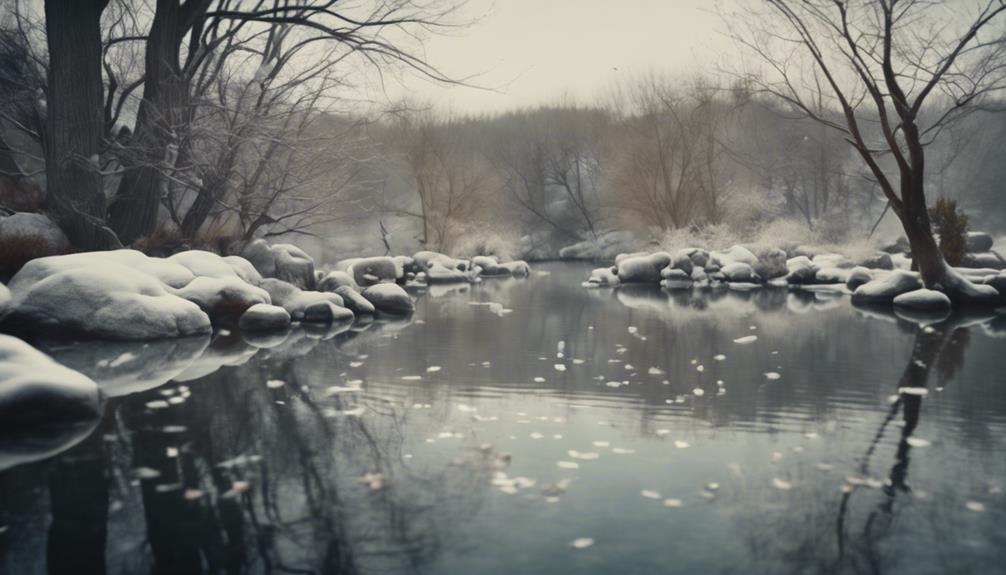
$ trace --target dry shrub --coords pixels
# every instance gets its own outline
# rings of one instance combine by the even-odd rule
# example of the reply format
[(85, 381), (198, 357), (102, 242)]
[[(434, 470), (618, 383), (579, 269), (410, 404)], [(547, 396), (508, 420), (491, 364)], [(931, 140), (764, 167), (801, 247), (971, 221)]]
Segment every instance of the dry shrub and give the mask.
[(961, 265), (967, 253), (968, 216), (959, 209), (955, 201), (941, 198), (929, 210), (929, 214), (934, 230), (939, 236), (939, 247), (947, 263), (955, 267)]

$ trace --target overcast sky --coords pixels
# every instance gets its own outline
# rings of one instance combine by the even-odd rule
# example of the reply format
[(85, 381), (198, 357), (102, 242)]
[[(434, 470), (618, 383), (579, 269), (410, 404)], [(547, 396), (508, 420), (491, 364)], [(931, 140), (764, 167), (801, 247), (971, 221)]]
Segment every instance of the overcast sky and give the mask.
[(496, 92), (460, 87), (446, 87), (407, 77), (403, 79), (404, 86), (387, 86), (392, 98), (404, 93), (459, 112), (473, 113), (501, 111), (523, 106), (552, 103), (568, 96), (580, 102), (589, 102), (621, 78), (654, 72), (684, 75), (715, 62), (732, 44), (717, 34), (720, 18), (712, 12), (710, 0), (471, 0), (468, 9), (472, 15), (486, 14), (477, 24), (447, 36), (430, 37), (425, 43), (428, 60), (453, 77), (477, 76), (471, 82), (495, 88)]

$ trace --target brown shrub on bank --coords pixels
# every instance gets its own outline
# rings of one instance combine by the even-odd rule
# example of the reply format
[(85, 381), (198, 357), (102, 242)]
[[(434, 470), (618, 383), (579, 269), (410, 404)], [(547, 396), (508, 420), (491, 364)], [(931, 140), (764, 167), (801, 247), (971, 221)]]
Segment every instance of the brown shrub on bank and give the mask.
[(929, 214), (934, 230), (940, 236), (939, 247), (947, 263), (953, 266), (961, 266), (967, 253), (968, 216), (959, 209), (955, 201), (941, 198), (929, 210)]

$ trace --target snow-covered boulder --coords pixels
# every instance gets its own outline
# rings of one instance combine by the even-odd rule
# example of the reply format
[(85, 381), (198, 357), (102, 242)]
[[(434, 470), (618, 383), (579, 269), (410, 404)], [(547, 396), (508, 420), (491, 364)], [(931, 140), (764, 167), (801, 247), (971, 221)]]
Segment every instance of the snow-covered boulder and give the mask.
[(758, 257), (748, 249), (739, 245), (735, 245), (724, 251), (715, 251), (710, 253), (710, 261), (715, 264), (721, 270), (731, 263), (743, 263), (753, 267), (758, 261)]
[(592, 270), (589, 279), (585, 282), (585, 286), (590, 287), (612, 287), (618, 285), (620, 282), (612, 267), (603, 267)]
[(333, 291), (341, 297), (342, 297), (345, 307), (352, 311), (356, 316), (367, 315), (373, 315), (376, 311), (373, 304), (350, 286), (340, 286)]
[(900, 294), (893, 299), (893, 304), (897, 307), (909, 309), (916, 311), (943, 311), (951, 308), (951, 299), (945, 294), (938, 291), (923, 288)]
[(680, 270), (689, 275), (691, 274), (696, 265), (693, 261), (691, 257), (693, 249), (685, 248), (687, 249), (680, 250), (674, 254), (669, 268)]
[(44, 354), (18, 338), (0, 334), (0, 427), (7, 429), (16, 429), (23, 426), (44, 425), (52, 422), (80, 419), (90, 419), (100, 416), (100, 394), (96, 383), (82, 374), (60, 365)]
[(304, 290), (284, 281), (272, 278), (265, 278), (259, 286), (269, 293), (272, 304), (282, 307), (289, 313), (293, 321), (304, 321), (307, 307), (318, 302), (329, 302), (339, 307), (343, 307), (343, 300), (338, 294), (329, 292), (320, 292)]
[(976, 268), (988, 268), (998, 270), (1006, 269), (1006, 261), (1001, 254), (995, 251), (984, 251), (986, 252), (969, 253), (965, 256), (962, 265), (963, 267)]
[(966, 240), (967, 242), (967, 252), (972, 253), (987, 252), (993, 249), (994, 240), (990, 234), (983, 232), (968, 232)]
[[(193, 277), (202, 277), (220, 279), (236, 279), (254, 286), (258, 284), (262, 278), (251, 263), (243, 258), (236, 256), (223, 257), (211, 252), (199, 250), (187, 250), (175, 254), (166, 259), (154, 258), (147, 258), (147, 266), (152, 269), (147, 272), (162, 276), (165, 272), (154, 269), (164, 267), (163, 263), (176, 264), (190, 271)], [(161, 280), (170, 285), (169, 281)]]
[(787, 254), (783, 250), (776, 248), (760, 249), (757, 254), (758, 260), (753, 266), (754, 271), (762, 280), (766, 281), (785, 276), (789, 273), (787, 262)]
[(819, 269), (807, 256), (801, 255), (787, 260), (786, 265), (788, 270), (787, 283), (797, 285), (804, 284), (810, 284), (816, 282), (816, 275)]
[(232, 277), (219, 278), (202, 276), (195, 278), (184, 287), (176, 290), (175, 294), (196, 304), (214, 320), (225, 317), (238, 317), (246, 310), (257, 304), (269, 304), (271, 300), (270, 296), (265, 290), (245, 282), (236, 276)]
[[(52, 273), (32, 283), (18, 274), (12, 281), (12, 303), (4, 321), (16, 329), (32, 333), (51, 332), (86, 334), (92, 337), (111, 339), (158, 339), (206, 333), (211, 330), (210, 318), (196, 304), (169, 292), (169, 288), (153, 277), (130, 267), (96, 259), (96, 265), (85, 267), (70, 265), (62, 272), (54, 262), (49, 262)], [(28, 270), (30, 264), (24, 268), (32, 277), (35, 270)]]
[(284, 308), (274, 305), (262, 303), (251, 306), (241, 316), (238, 323), (239, 328), (243, 331), (273, 331), (286, 329), (291, 324), (291, 316)]
[(0, 270), (7, 269), (13, 270), (31, 259), (65, 253), (71, 249), (70, 243), (57, 224), (44, 215), (36, 213), (20, 212), (0, 218), (0, 244), (3, 248), (0, 252)]
[(859, 262), (859, 266), (870, 269), (893, 270), (894, 266), (892, 258), (890, 254), (881, 251), (873, 255), (864, 258)]
[(468, 267), (468, 262), (454, 258), (442, 253), (430, 251), (421, 251), (414, 254), (413, 259), (417, 271), (421, 271), (428, 272), (435, 263), (450, 270), (467, 271)]
[(616, 273), (621, 283), (648, 283), (657, 284), (661, 281), (660, 271), (671, 264), (672, 258), (667, 252), (656, 252), (652, 254), (639, 255), (635, 254), (616, 258)]
[(866, 304), (884, 304), (893, 302), (894, 298), (902, 294), (916, 290), (921, 289), (923, 285), (917, 273), (901, 270), (896, 270), (874, 279), (860, 286), (853, 292), (852, 299), (853, 303)]
[(472, 280), (473, 276), (467, 271), (453, 267), (448, 267), (444, 265), (439, 261), (433, 261), (426, 270), (426, 278), (428, 284), (444, 283), (467, 282)]
[(502, 267), (496, 258), (492, 256), (486, 256), (476, 256), (471, 259), (471, 265), (481, 267), (481, 276), (493, 276), (510, 275), (509, 271), (506, 268)]
[(337, 263), (335, 269), (347, 272), (358, 286), (365, 287), (384, 282), (393, 282), (404, 276), (404, 272), (395, 262), (393, 258), (385, 256), (377, 257), (355, 258)]
[(352, 276), (348, 272), (336, 270), (325, 274), (320, 280), (317, 287), (318, 291), (327, 292), (336, 292), (337, 288), (345, 286), (356, 289), (357, 285)]
[(815, 283), (820, 284), (846, 284), (850, 275), (850, 270), (836, 267), (820, 268), (815, 275)]
[(755, 273), (753, 267), (747, 263), (739, 261), (734, 261), (723, 266), (719, 273), (722, 275), (727, 282), (736, 283), (754, 283), (759, 279)]
[(291, 244), (268, 244), (264, 239), (257, 239), (245, 246), (240, 255), (252, 264), (262, 277), (282, 280), (293, 284), (302, 289), (314, 289), (316, 283), (314, 260), (306, 252)]
[[(662, 279), (661, 284), (664, 288), (675, 289), (684, 289), (691, 288), (693, 284), (692, 274), (687, 273), (683, 269), (668, 267), (661, 272)], [(693, 268), (692, 273), (698, 272), (702, 272), (701, 268)]]
[(710, 255), (708, 251), (700, 248), (687, 248), (683, 251), (687, 251), (692, 263), (697, 267), (704, 268), (709, 263)]
[(516, 278), (525, 278), (529, 276), (531, 271), (528, 263), (522, 260), (518, 260), (499, 264), (508, 271), (510, 275)]
[(317, 301), (306, 306), (304, 310), (303, 322), (316, 323), (326, 323), (336, 321), (343, 321), (352, 320), (355, 316), (353, 312), (345, 307), (335, 305), (330, 301)]
[(371, 286), (365, 289), (362, 293), (363, 297), (370, 301), (379, 312), (395, 315), (406, 315), (414, 312), (414, 302), (407, 292), (399, 285), (386, 283)]
[(116, 264), (151, 277), (169, 288), (182, 288), (197, 277), (190, 269), (176, 262), (165, 259), (149, 257), (136, 250), (123, 249), (111, 251), (78, 253), (40, 258), (28, 262), (11, 280), (9, 287), (12, 292), (16, 292), (49, 276), (78, 268), (100, 268), (108, 264)]
[(860, 286), (867, 283), (873, 279), (870, 270), (862, 266), (857, 266), (848, 272), (848, 275), (845, 283), (847, 288), (851, 291), (855, 291)]

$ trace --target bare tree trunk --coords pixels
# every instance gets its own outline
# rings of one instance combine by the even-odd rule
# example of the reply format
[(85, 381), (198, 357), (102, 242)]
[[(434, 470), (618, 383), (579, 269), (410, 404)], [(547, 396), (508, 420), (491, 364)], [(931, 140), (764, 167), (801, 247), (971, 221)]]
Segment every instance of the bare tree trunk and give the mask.
[(127, 170), (122, 179), (109, 212), (110, 223), (123, 242), (130, 243), (153, 232), (156, 227), (162, 192), (166, 189), (166, 170), (172, 168), (169, 164), (169, 146), (177, 141), (176, 133), (187, 105), (188, 88), (182, 73), (179, 58), (181, 42), (194, 19), (205, 10), (206, 0), (189, 0), (183, 7), (178, 0), (157, 0), (155, 13), (146, 44), (144, 90), (137, 117), (131, 157), (126, 158)]
[(103, 87), (101, 65), (100, 17), (107, 0), (45, 0), (47, 38), (49, 57), (45, 152), (47, 179), (46, 209), (76, 248), (84, 250), (105, 249), (121, 245), (113, 232), (105, 226), (106, 202), (98, 167), (103, 127)]

